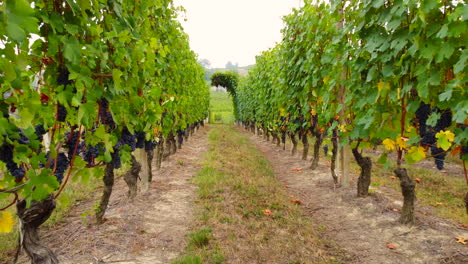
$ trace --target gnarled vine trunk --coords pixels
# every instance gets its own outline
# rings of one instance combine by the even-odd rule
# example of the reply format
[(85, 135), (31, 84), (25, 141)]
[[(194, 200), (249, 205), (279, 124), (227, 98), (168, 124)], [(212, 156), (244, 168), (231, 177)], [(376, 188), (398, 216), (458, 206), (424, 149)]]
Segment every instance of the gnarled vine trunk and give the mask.
[(124, 179), (129, 189), (128, 192), (128, 198), (133, 201), (137, 194), (137, 188), (138, 176), (141, 170), (141, 166), (139, 162), (138, 162), (133, 154), (131, 156), (131, 167), (124, 175)]
[(280, 144), (280, 140), (278, 136), (278, 133), (276, 132), (271, 132), (272, 136), (272, 144), (276, 144), (278, 145)]
[(356, 147), (352, 149), (353, 156), (360, 167), (361, 169), (360, 175), (358, 179), (357, 192), (357, 196), (360, 197), (364, 197), (368, 196), (369, 187), (371, 182), (371, 178), (372, 160), (368, 157), (363, 157), (361, 153), (359, 153), (357, 145)]
[(155, 162), (153, 161), (155, 161), (154, 148), (153, 150), (147, 151), (148, 163), (148, 167), (150, 171), (149, 178), (148, 180), (150, 183), (153, 182), (153, 166)]
[(170, 155), (174, 155), (177, 151), (177, 145), (175, 137), (173, 133), (172, 132), (168, 135), (168, 139), (166, 140), (170, 141)]
[(112, 162), (106, 164), (106, 166), (103, 179), (104, 185), (104, 189), (98, 209), (97, 213), (96, 214), (96, 220), (98, 224), (102, 224), (104, 221), (103, 217), (108, 206), (109, 201), (112, 191), (114, 183), (114, 166)]
[(408, 175), (406, 169), (402, 168), (398, 168), (394, 170), (395, 175), (400, 179), (400, 184), (402, 192), (404, 198), (403, 205), (401, 212), (400, 222), (404, 224), (413, 224), (415, 220), (414, 211), (414, 205), (416, 197), (415, 194), (415, 183)]
[(307, 131), (304, 131), (301, 136), (301, 139), (303, 146), (302, 160), (307, 160), (307, 158), (309, 150), (309, 145), (308, 140)]
[(171, 154), (171, 148), (172, 148), (171, 146), (172, 142), (169, 138), (169, 135), (164, 141), (165, 145), (164, 143), (163, 151), (163, 155), (162, 157), (163, 161), (167, 160), (167, 159)]
[(332, 148), (331, 167), (331, 174), (335, 185), (336, 185), (340, 182), (338, 182), (338, 177), (336, 173), (336, 163), (339, 145), (338, 142), (338, 135), (337, 128), (335, 128), (334, 130), (333, 128), (332, 139), (332, 144), (333, 148)]
[(468, 192), (467, 192), (464, 199), (466, 210), (467, 216), (468, 214)]
[(178, 132), (177, 137), (177, 148), (180, 149), (181, 149), (183, 144), (184, 140), (183, 134), (180, 132)]
[(317, 169), (318, 167), (320, 156), (320, 150), (323, 140), (323, 135), (320, 133), (316, 133), (315, 136), (314, 151), (312, 163), (310, 168), (313, 170)]
[(290, 132), (289, 135), (291, 139), (291, 141), (293, 145), (291, 152), (291, 155), (294, 156), (295, 156), (297, 152), (297, 148), (298, 142), (296, 138), (296, 133), (294, 132)]
[(149, 171), (149, 178), (148, 180), (150, 184), (152, 181), (153, 176), (153, 172), (152, 167), (153, 169), (154, 154), (154, 150), (149, 150), (151, 151), (147, 151), (147, 160)]
[(270, 137), (271, 135), (269, 131), (268, 130), (267, 128), (265, 131), (265, 138), (268, 143), (270, 141)]
[(281, 140), (283, 144), (283, 150), (285, 150), (286, 146), (285, 148), (286, 142), (286, 132), (284, 131), (282, 132), (281, 133)]
[(17, 214), (21, 223), (20, 227), (21, 237), (21, 245), (31, 260), (31, 264), (55, 264), (59, 262), (55, 254), (48, 248), (41, 244), (38, 232), (38, 228), (49, 218), (56, 206), (54, 195), (49, 195), (47, 198), (41, 201), (33, 201), (30, 207), (26, 209), (26, 201), (22, 200), (17, 203)]

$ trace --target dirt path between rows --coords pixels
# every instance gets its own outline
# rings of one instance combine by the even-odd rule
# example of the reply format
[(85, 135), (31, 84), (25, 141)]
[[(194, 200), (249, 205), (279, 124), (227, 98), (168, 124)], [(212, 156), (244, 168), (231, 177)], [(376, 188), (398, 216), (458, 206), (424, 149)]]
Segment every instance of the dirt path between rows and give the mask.
[[(175, 155), (169, 157), (169, 161), (163, 161), (161, 171), (153, 171), (154, 178), (148, 193), (139, 193), (134, 202), (130, 203), (126, 195), (128, 189), (122, 177), (117, 178), (105, 218), (108, 220), (101, 226), (91, 224), (87, 226), (83, 225), (82, 213), (93, 208), (94, 203), (99, 200), (101, 190), (95, 191), (94, 198), (72, 209), (65, 222), (59, 224), (52, 228), (42, 228), (41, 233), (44, 244), (48, 246), (58, 255), (60, 263), (81, 264), (101, 264), (108, 263), (131, 264), (149, 264), (170, 263), (179, 256), (186, 246), (185, 237), (190, 228), (193, 217), (194, 200), (196, 196), (196, 186), (191, 183), (192, 178), (200, 167), (200, 163), (208, 149), (207, 134), (209, 129), (205, 127), (196, 132)], [(20, 263), (29, 263), (24, 255)]]
[[(243, 129), (239, 128), (266, 157), (272, 165), (279, 180), (284, 184), (292, 198), (301, 200), (306, 214), (313, 219), (325, 240), (329, 240), (335, 246), (342, 249), (346, 255), (343, 260), (346, 263), (374, 263), (378, 264), (403, 263), (413, 264), (420, 263), (468, 263), (468, 247), (456, 242), (455, 237), (468, 237), (468, 230), (427, 214), (427, 211), (417, 205), (417, 224), (413, 226), (405, 226), (398, 223), (399, 213), (393, 210), (401, 208), (402, 202), (400, 198), (395, 198), (395, 193), (388, 195), (383, 191), (366, 198), (357, 198), (355, 183), (348, 187), (344, 187), (334, 190), (328, 164), (322, 160), (318, 169), (314, 171), (309, 170), (310, 162), (301, 160), (299, 155), (292, 157), (287, 147), (285, 151), (259, 137), (247, 132)], [(386, 248), (389, 243), (395, 245), (396, 249)], [(293, 171), (294, 168), (302, 168), (302, 171)]]

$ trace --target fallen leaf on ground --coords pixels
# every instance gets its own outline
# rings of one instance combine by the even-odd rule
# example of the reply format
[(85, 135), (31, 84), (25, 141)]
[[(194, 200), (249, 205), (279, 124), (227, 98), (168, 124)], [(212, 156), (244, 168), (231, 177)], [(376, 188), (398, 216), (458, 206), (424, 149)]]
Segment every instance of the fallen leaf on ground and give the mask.
[(415, 181), (418, 183), (422, 182), (421, 181), (421, 179), (419, 178), (415, 178)]
[(443, 205), (443, 203), (439, 202), (437, 202), (433, 205), (436, 207)]
[(291, 203), (300, 204), (298, 205), (302, 204), (302, 201), (295, 199), (297, 200), (291, 200)]
[(304, 170), (301, 168), (293, 168), (292, 171), (297, 171), (298, 172)]
[(463, 228), (468, 228), (468, 225), (462, 224), (460, 224), (460, 227)]
[(394, 208), (393, 211), (395, 212), (399, 212), (401, 210)]
[(456, 241), (457, 240), (456, 242), (464, 245), (468, 245), (468, 239), (466, 238), (459, 237), (455, 237)]
[(398, 178), (395, 176), (389, 176), (391, 177), (389, 178), (394, 180)]
[(4, 212), (0, 212), (0, 233), (9, 233), (13, 229), (14, 223), (13, 217), (11, 213), (12, 212), (5, 211)]
[(262, 211), (264, 212), (263, 213), (268, 216), (272, 216), (271, 215), (272, 212), (270, 210), (266, 209)]
[(397, 246), (394, 245), (390, 243), (389, 243), (385, 246), (388, 248), (394, 250), (392, 249), (397, 249)]

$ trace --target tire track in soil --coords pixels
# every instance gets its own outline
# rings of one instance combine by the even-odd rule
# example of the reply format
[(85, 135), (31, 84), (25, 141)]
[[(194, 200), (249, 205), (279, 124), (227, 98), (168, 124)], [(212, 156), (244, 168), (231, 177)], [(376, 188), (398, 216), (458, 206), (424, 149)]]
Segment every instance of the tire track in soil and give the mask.
[[(128, 189), (122, 177), (116, 179), (108, 210), (105, 216), (107, 220), (103, 225), (99, 226), (92, 224), (85, 226), (81, 214), (87, 210), (91, 210), (96, 201), (100, 200), (101, 190), (95, 192), (92, 199), (74, 207), (64, 221), (54, 226), (40, 229), (43, 243), (49, 247), (58, 255), (60, 263), (73, 264), (102, 264), (107, 263), (130, 264), (149, 264), (170, 263), (181, 254), (186, 246), (185, 236), (189, 230), (193, 217), (194, 200), (196, 196), (196, 186), (191, 183), (191, 179), (201, 167), (200, 163), (208, 149), (207, 133), (209, 128), (204, 126), (191, 137), (175, 155), (170, 156), (167, 161), (163, 161), (161, 171), (153, 170), (153, 180), (149, 192), (138, 194), (132, 204), (127, 198)], [(29, 263), (23, 252), (19, 263)], [(88, 216), (88, 223), (92, 223), (94, 217)]]
[[(300, 199), (306, 215), (312, 218), (317, 225), (323, 238), (343, 250), (346, 256), (343, 262), (348, 263), (377, 263), (381, 264), (400, 263), (414, 264), (419, 263), (468, 263), (468, 247), (455, 242), (455, 237), (468, 237), (468, 230), (426, 213), (428, 211), (416, 204), (417, 225), (413, 226), (406, 226), (398, 223), (399, 213), (392, 210), (396, 208), (401, 208), (402, 202), (401, 198), (392, 198), (395, 194), (391, 195), (381, 192), (366, 198), (356, 198), (356, 181), (357, 175), (352, 175), (353, 181), (349, 187), (344, 187), (334, 190), (329, 167), (326, 161), (321, 161), (318, 169), (314, 171), (309, 170), (311, 162), (301, 160), (301, 153), (292, 158), (288, 147), (285, 152), (271, 143), (240, 128), (239, 129), (266, 157), (274, 169), (276, 176), (285, 186), (292, 199)], [(388, 242), (398, 247), (394, 251), (386, 247)], [(298, 172), (292, 171), (293, 168), (304, 168)]]

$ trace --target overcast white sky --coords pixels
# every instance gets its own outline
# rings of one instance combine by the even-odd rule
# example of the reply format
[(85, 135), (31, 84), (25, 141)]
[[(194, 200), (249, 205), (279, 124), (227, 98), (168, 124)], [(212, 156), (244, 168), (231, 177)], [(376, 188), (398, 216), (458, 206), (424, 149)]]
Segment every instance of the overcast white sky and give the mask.
[(173, 0), (176, 6), (183, 6), (186, 10), (186, 23), (183, 17), (179, 18), (184, 28), (185, 32), (189, 34), (191, 49), (198, 53), (200, 59), (208, 59), (213, 67), (224, 67), (228, 61), (244, 66), (254, 64), (256, 55), (269, 48), (274, 47), (275, 43), (281, 41), (281, 31), (283, 27), (282, 16), (289, 14), (294, 7), (298, 8), (302, 0)]

